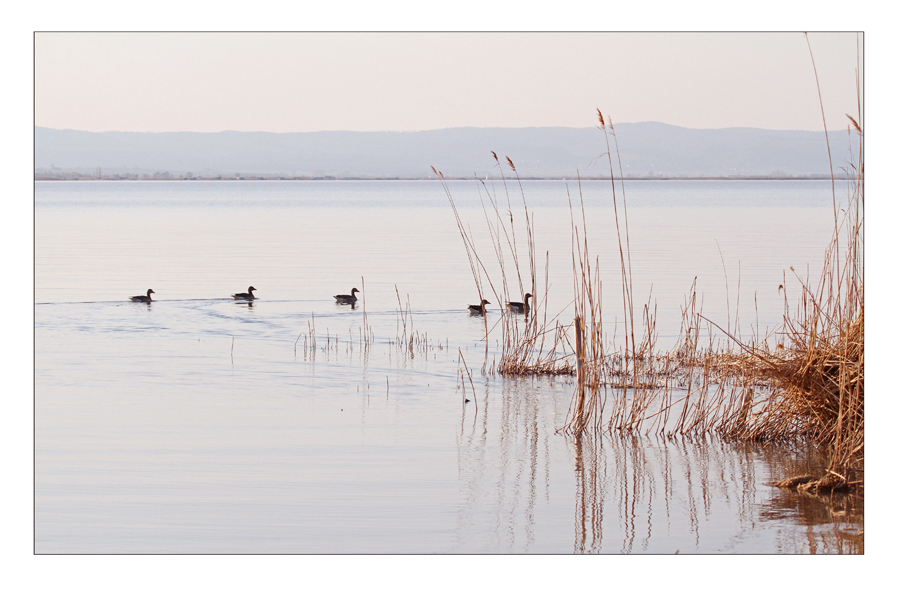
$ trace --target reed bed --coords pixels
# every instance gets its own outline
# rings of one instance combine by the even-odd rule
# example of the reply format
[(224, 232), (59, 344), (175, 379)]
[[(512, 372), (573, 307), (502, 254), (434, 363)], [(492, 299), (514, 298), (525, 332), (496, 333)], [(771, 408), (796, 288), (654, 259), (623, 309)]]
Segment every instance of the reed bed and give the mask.
[[(588, 430), (669, 436), (716, 436), (735, 441), (808, 442), (832, 449), (827, 473), (800, 482), (804, 490), (814, 492), (860, 489), (864, 446), (863, 379), (864, 312), (863, 177), (862, 128), (853, 117), (848, 131), (858, 143), (857, 160), (848, 164), (848, 203), (841, 216), (834, 198), (834, 230), (819, 284), (810, 285), (794, 272), (799, 288), (799, 301), (792, 309), (785, 284), (783, 325), (776, 331), (744, 340), (732, 334), (731, 312), (725, 329), (704, 316), (696, 294), (696, 277), (682, 307), (681, 335), (672, 350), (659, 351), (656, 342), (656, 309), (650, 302), (635, 304), (625, 188), (613, 123), (598, 110), (599, 128), (604, 136), (613, 198), (621, 286), (621, 308), (625, 327), (622, 344), (610, 339), (604, 329), (599, 258), (591, 253), (580, 183), (576, 203), (570, 193), (574, 321), (568, 325), (548, 316), (545, 265), (543, 297), (539, 297), (524, 322), (501, 305), (501, 362), (488, 369), (486, 346), (483, 370), (507, 375), (576, 374), (576, 388), (563, 432), (579, 436)], [(533, 225), (514, 163), (506, 158), (522, 200), (525, 246), (519, 244), (508, 182), (498, 157), (492, 154), (501, 172), (501, 195), (506, 197), (506, 209), (500, 208), (497, 193), (478, 179), (484, 215), (500, 277), (493, 281), (441, 175), (437, 170), (457, 221), (480, 299), (489, 291), (498, 302), (508, 301), (511, 290), (538, 292)], [(485, 317), (485, 342), (491, 330)]]
[[(826, 475), (802, 483), (807, 491), (845, 490), (860, 487), (864, 447), (864, 286), (862, 129), (852, 117), (850, 131), (858, 142), (858, 160), (849, 164), (848, 205), (840, 216), (835, 198), (835, 226), (818, 285), (810, 285), (794, 272), (801, 290), (798, 304), (792, 311), (786, 289), (784, 323), (778, 333), (744, 342), (702, 315), (696, 304), (695, 285), (683, 310), (682, 334), (674, 350), (664, 353), (654, 352), (654, 316), (645, 304), (642, 315), (643, 333), (636, 339), (627, 234), (619, 237), (619, 254), (623, 283), (622, 301), (627, 325), (624, 348), (617, 350), (604, 349), (597, 262), (591, 263), (585, 231), (573, 220), (573, 273), (576, 278), (576, 320), (573, 325), (578, 343), (578, 379), (566, 431), (578, 435), (588, 428), (673, 435), (718, 435), (728, 439), (763, 441), (809, 441), (832, 450)], [(700, 344), (700, 331), (707, 326), (728, 337), (725, 343)], [(608, 142), (615, 131), (598, 116)], [(627, 226), (624, 191), (620, 189), (624, 221), (616, 227)]]

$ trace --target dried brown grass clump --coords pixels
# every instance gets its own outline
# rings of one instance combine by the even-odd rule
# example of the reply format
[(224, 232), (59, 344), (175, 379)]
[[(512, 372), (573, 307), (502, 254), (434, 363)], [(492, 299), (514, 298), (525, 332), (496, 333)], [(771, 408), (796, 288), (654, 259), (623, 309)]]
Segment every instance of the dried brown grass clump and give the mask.
[(780, 387), (777, 402), (779, 415), (803, 417), (791, 423), (766, 423), (772, 435), (792, 433), (813, 438), (820, 444), (829, 446), (834, 450), (830, 468), (846, 470), (860, 467), (864, 448), (864, 322), (862, 304), (859, 313), (848, 326), (834, 326), (834, 334), (819, 334), (811, 324), (801, 322), (790, 335), (792, 344), (784, 355), (773, 360), (777, 367), (774, 373)]

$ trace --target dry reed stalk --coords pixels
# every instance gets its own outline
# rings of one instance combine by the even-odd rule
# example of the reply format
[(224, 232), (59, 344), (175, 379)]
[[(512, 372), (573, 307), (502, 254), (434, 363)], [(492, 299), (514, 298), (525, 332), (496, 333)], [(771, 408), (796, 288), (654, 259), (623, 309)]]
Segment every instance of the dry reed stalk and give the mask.
[(311, 315), (311, 320), (308, 320), (308, 328), (310, 336), (309, 340), (310, 344), (310, 352), (311, 350), (310, 360), (315, 361), (315, 357), (317, 348), (315, 334), (316, 336), (315, 327), (315, 323), (314, 312)]
[[(451, 205), (459, 232), (463, 240), (472, 274), (475, 281), (479, 301), (485, 300), (481, 279), (481, 272), (484, 272), (492, 291), (496, 297), (496, 290), (490, 281), (490, 277), (475, 248), (474, 243), (470, 235), (466, 230), (443, 174), (432, 166), (432, 170), (440, 179), (441, 185)], [(486, 371), (488, 359), (488, 344), (489, 330), (487, 322), (487, 315), (482, 313), (484, 325), (485, 356), (481, 371)]]
[[(646, 329), (639, 348), (635, 336), (633, 286), (624, 181), (617, 193), (610, 140), (612, 134), (617, 156), (619, 152), (612, 121), (607, 124), (598, 108), (599, 129), (603, 130), (607, 151), (599, 157), (605, 157), (609, 166), (622, 286), (622, 299), (625, 327), (625, 346), (620, 354), (609, 354), (604, 350), (601, 305), (602, 285), (600, 278), (599, 257), (592, 262), (587, 237), (587, 227), (580, 174), (578, 180), (581, 215), (581, 230), (576, 222), (570, 193), (569, 198), (572, 233), (573, 274), (575, 295), (575, 315), (585, 319), (591, 335), (585, 342), (590, 388), (587, 403), (575, 409), (564, 429), (577, 434), (583, 431), (592, 419), (596, 424), (602, 421), (602, 411), (605, 404), (609, 377), (615, 377), (622, 394), (615, 397), (612, 412), (611, 428), (628, 429), (641, 420), (655, 396), (644, 393), (652, 378), (652, 356), (654, 324), (647, 305), (644, 316)], [(637, 399), (629, 400), (626, 391), (638, 392)], [(622, 200), (622, 218), (619, 214), (619, 192)], [(619, 177), (623, 179), (619, 155)]]
[(463, 388), (463, 395), (464, 403), (468, 401), (465, 397), (465, 377), (468, 377), (472, 391), (473, 400), (475, 404), (476, 414), (478, 409), (477, 398), (471, 374), (460, 349), (459, 351), (458, 362), (462, 362), (462, 369), (460, 369), (461, 380)]
[(576, 391), (577, 401), (575, 415), (578, 422), (575, 427), (578, 431), (583, 430), (583, 425), (579, 422), (583, 420), (584, 414), (584, 403), (585, 387), (583, 345), (583, 329), (581, 317), (576, 316), (574, 319), (574, 324), (576, 347), (576, 372), (577, 378)]
[(370, 336), (370, 329), (368, 325), (365, 299), (366, 295), (366, 289), (364, 279), (361, 275), (361, 282), (363, 287), (362, 294), (362, 304), (363, 308), (362, 312), (363, 318), (363, 327), (365, 336), (365, 340), (362, 344), (367, 351), (372, 341), (369, 336)]

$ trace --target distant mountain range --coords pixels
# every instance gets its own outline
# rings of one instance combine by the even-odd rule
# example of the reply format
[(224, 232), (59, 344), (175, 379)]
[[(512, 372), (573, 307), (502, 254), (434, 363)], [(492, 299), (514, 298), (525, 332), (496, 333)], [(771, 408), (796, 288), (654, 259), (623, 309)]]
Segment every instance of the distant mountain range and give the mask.
[[(35, 127), (35, 173), (39, 176), (67, 171), (123, 175), (262, 176), (362, 178), (381, 177), (418, 178), (432, 176), (431, 165), (448, 177), (469, 177), (495, 173), (492, 151), (502, 160), (509, 156), (521, 177), (609, 176), (609, 162), (599, 157), (607, 151), (606, 135), (598, 128), (457, 128), (412, 132), (371, 132), (333, 131), (294, 133), (244, 132), (92, 132)], [(616, 164), (620, 158), (625, 176), (814, 176), (830, 174), (824, 132), (782, 131), (751, 128), (691, 129), (655, 122), (618, 124), (609, 138)], [(829, 132), (837, 172), (849, 158), (847, 132)]]

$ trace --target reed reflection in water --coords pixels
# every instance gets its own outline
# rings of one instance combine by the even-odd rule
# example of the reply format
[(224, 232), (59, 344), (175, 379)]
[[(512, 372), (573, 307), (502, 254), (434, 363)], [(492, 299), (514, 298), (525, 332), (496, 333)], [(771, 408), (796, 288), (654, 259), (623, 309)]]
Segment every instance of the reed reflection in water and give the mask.
[(568, 397), (559, 393), (571, 387), (570, 379), (509, 379), (489, 381), (476, 394), (480, 405), (476, 411), (467, 403), (458, 436), (458, 463), (461, 492), (457, 532), (460, 548), (475, 543), (478, 551), (493, 552), (547, 552), (549, 547), (567, 547), (568, 526), (561, 526), (571, 518), (561, 496), (571, 494), (571, 450), (565, 438), (554, 433), (565, 420)]
[[(771, 537), (777, 552), (862, 553), (863, 502), (858, 498), (825, 499), (777, 490), (766, 484), (783, 473), (793, 473), (824, 464), (825, 456), (805, 453), (798, 456), (783, 447), (725, 443), (714, 439), (649, 437), (621, 434), (599, 434), (594, 431), (574, 438), (576, 465), (575, 537), (573, 551), (581, 553), (746, 553), (766, 537)], [(780, 526), (786, 519), (799, 518), (806, 528)], [(721, 514), (730, 514), (728, 527), (722, 527)]]
[[(559, 428), (565, 421), (569, 400), (552, 392), (572, 387), (568, 378), (503, 379), (477, 386), (478, 409), (467, 403), (457, 436), (460, 489), (455, 550), (496, 553), (515, 552), (559, 552), (561, 544), (574, 553), (622, 554), (727, 553), (833, 553), (854, 554), (863, 553), (863, 499), (856, 497), (819, 499), (775, 488), (767, 484), (786, 475), (820, 469), (827, 459), (813, 452), (781, 446), (725, 443), (715, 438), (662, 437), (591, 432), (578, 437), (561, 434)], [(562, 501), (560, 494), (572, 493), (572, 501)]]

